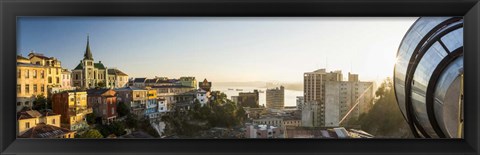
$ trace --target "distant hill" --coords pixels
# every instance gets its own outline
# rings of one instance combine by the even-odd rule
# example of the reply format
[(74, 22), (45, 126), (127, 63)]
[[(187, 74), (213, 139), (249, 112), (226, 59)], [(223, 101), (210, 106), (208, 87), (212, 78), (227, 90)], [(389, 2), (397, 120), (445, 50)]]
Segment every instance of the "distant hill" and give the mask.
[(303, 85), (303, 83), (273, 83), (270, 82), (266, 83), (266, 88), (276, 88), (274, 87), (284, 86), (285, 88), (286, 89), (291, 90), (302, 91), (304, 90)]
[(281, 86), (283, 86), (286, 88), (284, 89), (299, 91), (303, 91), (303, 83), (290, 83), (284, 82), (286, 83), (278, 82), (270, 82), (258, 81), (254, 81), (252, 82), (216, 82), (212, 85), (223, 86), (230, 86), (249, 87), (268, 88), (273, 88)]
[(262, 88), (266, 86), (266, 82), (260, 81), (254, 81), (252, 82), (213, 82), (213, 85), (220, 86), (231, 86), (248, 87), (258, 87)]

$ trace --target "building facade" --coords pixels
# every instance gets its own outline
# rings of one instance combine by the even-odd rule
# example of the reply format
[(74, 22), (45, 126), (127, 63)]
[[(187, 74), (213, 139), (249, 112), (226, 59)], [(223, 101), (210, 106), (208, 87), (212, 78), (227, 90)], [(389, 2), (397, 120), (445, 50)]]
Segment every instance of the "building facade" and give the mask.
[(117, 98), (116, 93), (113, 89), (109, 89), (101, 88), (99, 89), (91, 89), (87, 90), (87, 101), (88, 107), (93, 109), (93, 113), (94, 113), (96, 117), (100, 117), (102, 121), (102, 124), (109, 124), (113, 122), (116, 118), (118, 114), (117, 113)]
[(108, 80), (107, 87), (112, 89), (117, 88), (127, 87), (128, 83), (128, 79), (129, 79), (128, 75), (118, 69), (114, 68), (109, 68), (111, 69), (107, 69), (108, 75)]
[(21, 56), (17, 56), (17, 98), (16, 108), (17, 112), (26, 107), (30, 108), (33, 106), (33, 102), (38, 95), (42, 95), (47, 97), (47, 87), (46, 78), (45, 67), (39, 64), (32, 64), (30, 60)]
[[(304, 113), (311, 117), (301, 117), (304, 118), (316, 117), (305, 121), (306, 126), (311, 124), (315, 126), (325, 126), (325, 81), (341, 81), (343, 78), (341, 71), (326, 72), (326, 69), (318, 69), (317, 71), (304, 73), (304, 99), (306, 104), (316, 104), (314, 105), (308, 106), (308, 109), (314, 109), (319, 110), (314, 112), (306, 112)], [(312, 121), (310, 120), (314, 120), (314, 123), (306, 123)], [(303, 121), (302, 119), (302, 123), (304, 123)]]
[(69, 90), (72, 89), (72, 83), (71, 72), (67, 69), (63, 69), (61, 75), (61, 86), (60, 88), (65, 90)]
[(89, 126), (86, 121), (86, 115), (93, 112), (92, 108), (89, 108), (87, 104), (87, 92), (83, 91), (64, 91), (64, 92), (53, 94), (52, 99), (52, 106), (53, 112), (61, 115), (61, 123), (62, 121), (61, 127), (66, 128), (73, 131), (81, 131), (89, 128)]
[(167, 101), (164, 99), (158, 99), (158, 112), (163, 113), (168, 112), (169, 110)]
[(196, 77), (180, 77), (179, 80), (180, 84), (184, 86), (193, 87), (195, 89), (197, 89), (198, 88), (198, 84), (196, 79), (194, 78)]
[(280, 88), (271, 89), (267, 89), (266, 92), (266, 107), (272, 109), (278, 109), (280, 110), (284, 108), (284, 102), (285, 98), (284, 93), (284, 87), (282, 86), (280, 86)]
[(55, 113), (49, 112), (47, 111), (41, 112), (34, 110), (24, 110), (26, 111), (21, 111), (17, 113), (17, 134), (18, 138), (74, 138), (76, 132), (60, 127), (61, 122), (60, 115)]
[(284, 138), (284, 130), (283, 130), (280, 128), (274, 126), (268, 125), (247, 125), (245, 133), (245, 137), (248, 138)]
[(89, 44), (89, 37), (87, 37), (87, 42), (86, 49), (85, 51), (83, 60), (81, 60), (79, 64), (74, 68), (72, 72), (73, 84), (74, 87), (85, 89), (90, 88), (101, 87), (105, 87), (108, 82), (108, 74), (107, 69), (101, 61), (97, 63), (94, 62), (94, 60)]
[(31, 52), (28, 56), (32, 64), (42, 65), (45, 69), (45, 75), (47, 87), (47, 89), (50, 89), (56, 87), (61, 87), (62, 83), (61, 77), (62, 75), (63, 70), (61, 66), (61, 62), (55, 58), (53, 57), (47, 57), (42, 54), (38, 53)]
[(123, 88), (119, 88), (114, 90), (118, 93), (118, 102), (121, 102), (129, 107), (132, 114), (136, 114), (135, 115), (140, 118), (145, 116), (145, 110), (148, 99), (148, 92), (146, 89), (142, 89), (134, 87), (127, 87)]
[(254, 92), (240, 92), (238, 98), (238, 104), (241, 107), (246, 107), (255, 108), (259, 107), (259, 91), (257, 90), (252, 91)]
[(358, 75), (349, 73), (348, 81), (343, 81), (341, 71), (326, 72), (324, 68), (313, 72), (304, 74), (305, 80), (305, 93), (304, 100), (305, 104), (302, 106), (302, 125), (313, 127), (336, 127), (341, 125), (348, 125), (353, 120), (357, 119), (361, 113), (364, 113), (368, 111), (372, 105), (374, 96), (373, 93), (373, 82), (362, 82), (358, 80)]
[(305, 103), (304, 96), (297, 96), (296, 99), (296, 106), (298, 110), (302, 110), (302, 108)]
[(209, 99), (210, 92), (206, 92), (205, 90), (199, 89), (195, 91), (196, 100), (200, 103), (202, 107), (208, 103)]
[(147, 89), (147, 100), (146, 107), (145, 116), (150, 119), (156, 119), (160, 117), (160, 114), (158, 110), (159, 108), (159, 104), (157, 96), (157, 93), (155, 89)]

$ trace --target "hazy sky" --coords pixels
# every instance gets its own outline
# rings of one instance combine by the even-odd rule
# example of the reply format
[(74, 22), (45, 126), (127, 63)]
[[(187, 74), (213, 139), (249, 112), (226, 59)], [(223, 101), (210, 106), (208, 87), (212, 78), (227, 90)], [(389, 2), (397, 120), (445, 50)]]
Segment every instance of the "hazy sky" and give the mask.
[(87, 33), (90, 33), (90, 46), (95, 62), (101, 61), (108, 67), (116, 67), (126, 73), (131, 77), (145, 77), (164, 76), (174, 78), (182, 76), (194, 76), (201, 80), (205, 78), (217, 82), (231, 82), (236, 81), (299, 82), (303, 81), (303, 73), (322, 68), (329, 70), (342, 70), (345, 76), (350, 71), (360, 74), (360, 80), (380, 80), (388, 76), (392, 78), (395, 56), (402, 37), (418, 17), (347, 18), (329, 17), (280, 18), (264, 17), (247, 18), (241, 17), (91, 17), (20, 17), (18, 21), (18, 52), (25, 56), (32, 50), (48, 56), (56, 57), (61, 61), (64, 68), (73, 69), (81, 60), (85, 51)]

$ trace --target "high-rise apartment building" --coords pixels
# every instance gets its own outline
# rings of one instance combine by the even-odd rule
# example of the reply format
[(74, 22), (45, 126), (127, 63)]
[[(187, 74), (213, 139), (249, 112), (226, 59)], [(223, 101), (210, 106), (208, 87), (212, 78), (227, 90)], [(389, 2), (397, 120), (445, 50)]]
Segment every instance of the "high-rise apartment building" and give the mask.
[[(316, 120), (317, 123), (312, 123), (316, 126), (325, 126), (325, 115), (321, 115), (325, 113), (325, 83), (328, 81), (341, 81), (343, 78), (341, 71), (326, 72), (326, 69), (319, 69), (311, 72), (304, 73), (304, 99), (305, 103), (310, 104), (316, 104), (319, 106), (314, 108), (313, 109), (317, 109), (319, 114), (311, 115), (311, 117), (317, 117), (310, 119)], [(308, 109), (312, 109), (312, 108), (308, 108)]]
[(284, 92), (284, 87), (282, 86), (279, 87), (281, 88), (267, 89), (266, 92), (266, 107), (272, 109), (283, 109), (284, 107), (284, 99), (285, 101)]
[(304, 104), (302, 107), (302, 125), (316, 127), (331, 127), (340, 126), (342, 122), (345, 124), (353, 118), (358, 118), (361, 112), (366, 112), (369, 108), (373, 99), (373, 82), (359, 82), (357, 74), (349, 74), (348, 81), (343, 81), (343, 77), (341, 71), (326, 72), (325, 69), (320, 69), (313, 72), (305, 73), (304, 76)]

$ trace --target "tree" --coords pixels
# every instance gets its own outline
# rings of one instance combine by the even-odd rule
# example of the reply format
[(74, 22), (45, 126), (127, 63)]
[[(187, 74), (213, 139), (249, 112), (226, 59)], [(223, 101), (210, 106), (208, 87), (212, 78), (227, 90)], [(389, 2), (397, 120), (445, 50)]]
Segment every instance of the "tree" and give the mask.
[(32, 109), (35, 110), (44, 110), (46, 105), (47, 107), (47, 109), (51, 109), (51, 101), (46, 98), (43, 94), (36, 96), (34, 102), (33, 100), (33, 105)]
[(378, 137), (388, 137), (407, 138), (412, 137), (409, 127), (406, 121), (403, 117), (398, 106), (395, 96), (393, 87), (393, 83), (391, 79), (387, 78), (379, 87), (375, 93), (377, 98), (375, 101), (373, 106), (367, 113), (360, 115), (358, 119), (355, 123), (361, 125), (362, 130), (364, 130)]
[(131, 114), (127, 115), (127, 117), (125, 121), (126, 121), (126, 127), (129, 128), (136, 128), (139, 122), (138, 121), (136, 117), (137, 116), (132, 115), (134, 114)]
[(125, 125), (119, 122), (114, 122), (108, 125), (98, 125), (96, 129), (105, 137), (110, 136), (108, 135), (115, 134), (116, 136), (120, 136), (125, 134)]
[(118, 102), (117, 107), (117, 112), (120, 118), (121, 117), (131, 114), (130, 113), (130, 111), (126, 104), (123, 102)]
[(160, 137), (160, 136), (156, 129), (153, 127), (148, 119), (142, 119), (140, 122), (140, 128), (149, 134), (154, 137)]
[(88, 124), (95, 124), (96, 122), (97, 115), (96, 117), (95, 113), (91, 113), (86, 115), (86, 119)]
[(80, 136), (79, 138), (104, 138), (104, 137), (98, 130), (94, 129), (90, 129), (81, 135)]

